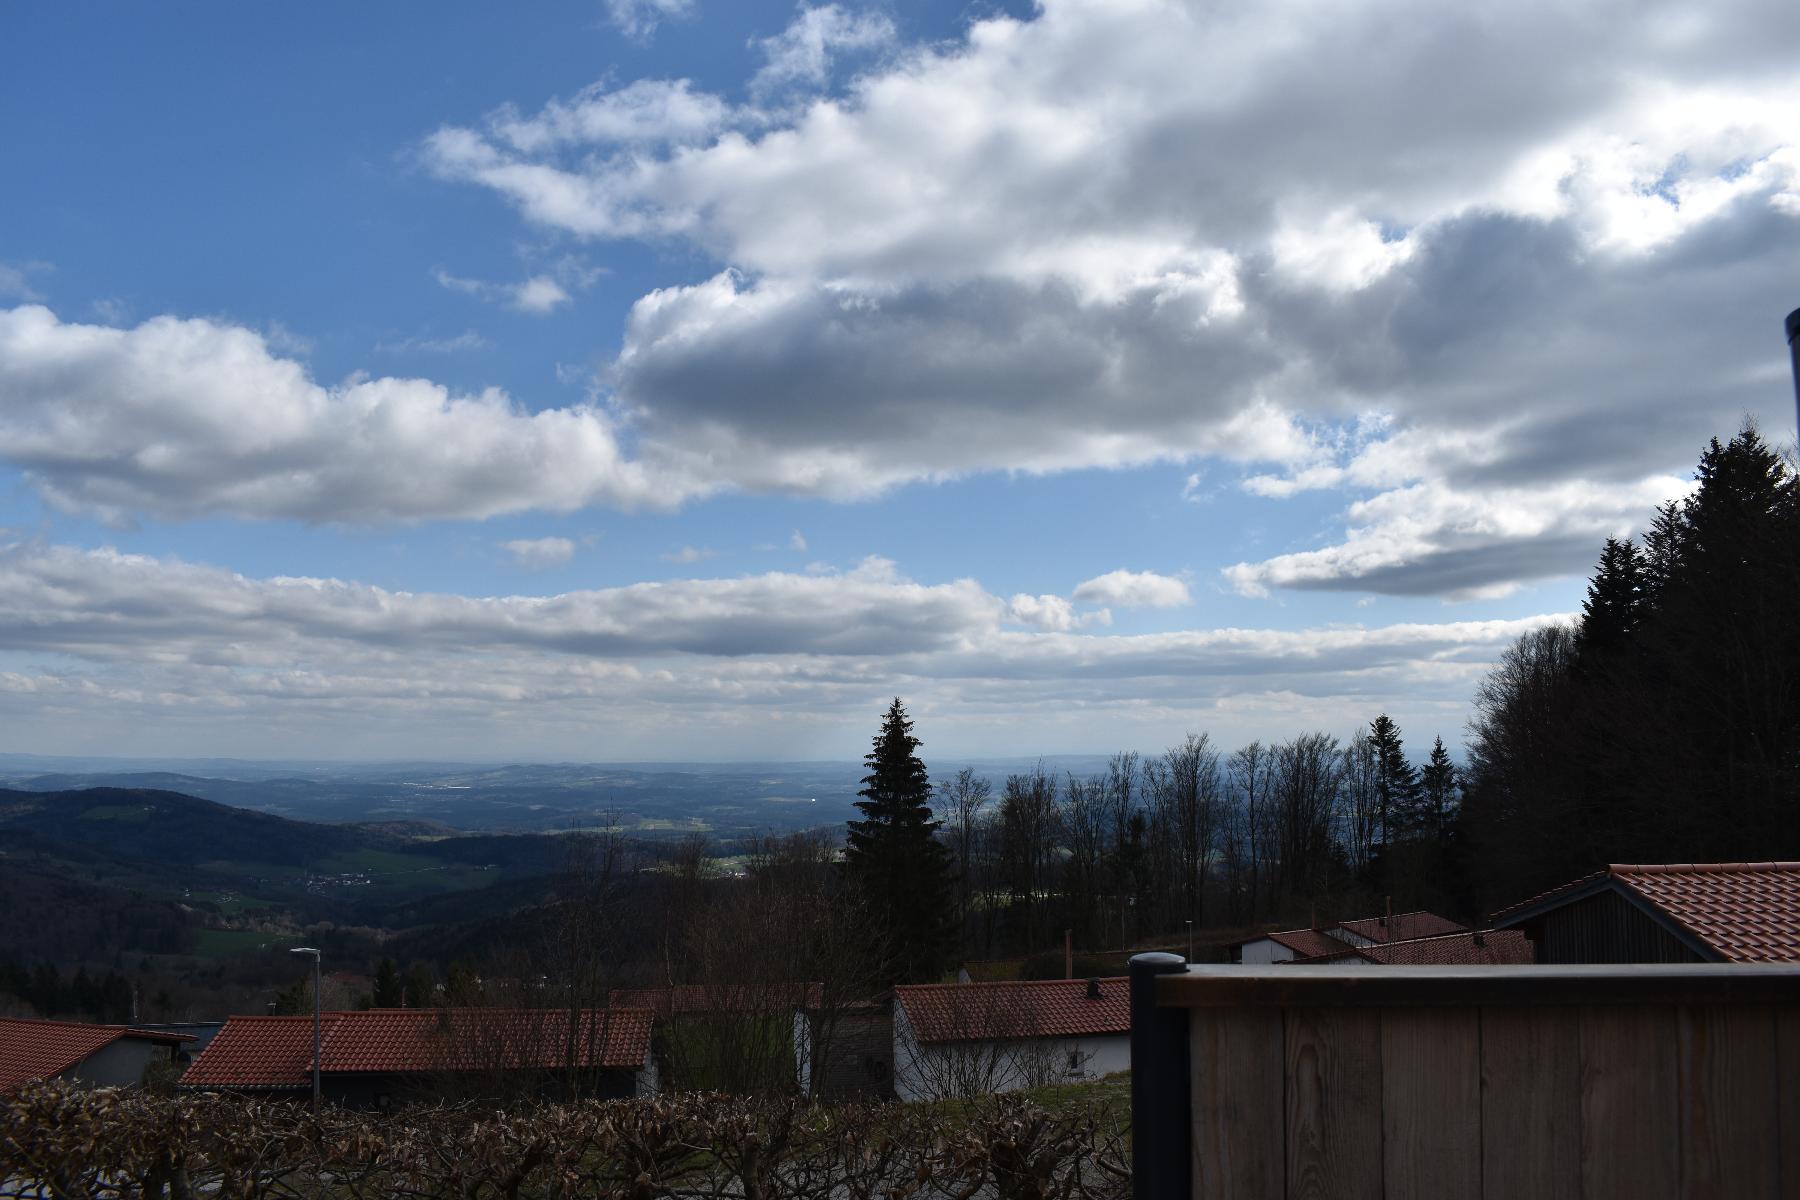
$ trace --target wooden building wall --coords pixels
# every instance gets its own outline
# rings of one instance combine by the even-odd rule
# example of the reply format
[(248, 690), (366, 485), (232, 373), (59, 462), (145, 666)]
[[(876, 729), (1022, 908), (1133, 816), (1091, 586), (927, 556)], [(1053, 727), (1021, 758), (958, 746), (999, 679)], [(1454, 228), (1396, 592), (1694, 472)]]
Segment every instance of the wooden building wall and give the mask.
[[(1158, 985), (1158, 1004), (1187, 1008), (1191, 1094), (1191, 1193), (1202, 1200), (1492, 1200), (1496, 1198), (1800, 1200), (1800, 972), (1755, 977), (1761, 968), (1706, 966), (1558, 972), (1545, 968), (1487, 968), (1488, 976), (1444, 968), (1393, 968), (1380, 974), (1270, 968), (1245, 981), (1171, 976)], [(1680, 972), (1744, 973), (1685, 977)]]
[(1614, 892), (1608, 891), (1554, 909), (1523, 925), (1536, 950), (1536, 961), (1544, 965), (1708, 962), (1635, 905)]

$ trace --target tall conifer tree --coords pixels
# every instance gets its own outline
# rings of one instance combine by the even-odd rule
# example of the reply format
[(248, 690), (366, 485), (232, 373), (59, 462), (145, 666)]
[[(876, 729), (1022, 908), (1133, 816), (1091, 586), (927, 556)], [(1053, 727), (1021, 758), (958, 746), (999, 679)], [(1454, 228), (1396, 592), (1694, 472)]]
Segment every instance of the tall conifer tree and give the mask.
[(1448, 828), (1456, 781), (1456, 770), (1447, 753), (1440, 736), (1436, 738), (1426, 765), (1420, 773), (1420, 783), (1427, 818), (1432, 827), (1432, 836), (1441, 843)]
[(1419, 782), (1415, 769), (1406, 758), (1398, 726), (1385, 713), (1378, 716), (1370, 725), (1370, 739), (1376, 758), (1376, 784), (1380, 826), (1380, 841), (1385, 846), (1392, 845), (1415, 825), (1419, 795)]
[(920, 743), (900, 699), (895, 698), (865, 760), (867, 770), (857, 807), (864, 819), (849, 824), (845, 863), (849, 877), (863, 891), (882, 945), (883, 975), (888, 982), (934, 981), (946, 968), (953, 948), (949, 918), (954, 906), (948, 851), (934, 837), (939, 826), (929, 805), (931, 787), (926, 770), (916, 753)]

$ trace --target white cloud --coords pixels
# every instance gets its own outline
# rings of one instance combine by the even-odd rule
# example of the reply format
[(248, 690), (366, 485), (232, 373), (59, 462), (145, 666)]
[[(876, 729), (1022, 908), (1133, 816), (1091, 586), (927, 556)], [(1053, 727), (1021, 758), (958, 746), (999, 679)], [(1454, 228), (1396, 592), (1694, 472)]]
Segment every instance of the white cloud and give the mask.
[(456, 276), (441, 269), (434, 273), (434, 279), (445, 288), (499, 303), (517, 311), (533, 315), (546, 315), (574, 299), (571, 290), (549, 274), (535, 275), (517, 283), (499, 284)]
[(0, 300), (35, 302), (44, 299), (31, 284), (30, 276), (50, 270), (49, 264), (35, 261), (14, 264), (0, 261)]
[(531, 539), (516, 539), (502, 542), (500, 546), (511, 555), (516, 565), (528, 569), (542, 569), (566, 564), (572, 558), (576, 547), (572, 539), (554, 536)]
[[(1663, 0), (1622, 21), (1599, 5), (1529, 2), (1481, 14), (1419, 0), (1329, 5), (1280, 0), (1249, 13), (1163, 1), (1045, 0), (1030, 19), (987, 18), (950, 44), (899, 48), (845, 90), (788, 111), (751, 112), (670, 84), (649, 109), (699, 112), (677, 139), (631, 141), (610, 116), (592, 136), (506, 136), (507, 123), (441, 130), (425, 148), (437, 171), (505, 195), (529, 221), (585, 238), (675, 239), (722, 264), (711, 280), (653, 291), (636, 302), (608, 385), (660, 463), (707, 469), (748, 490), (842, 497), (984, 471), (1051, 471), (1221, 457), (1254, 466), (1263, 496), (1320, 486), (1371, 491), (1324, 432), (1382, 413), (1368, 445), (1425, 432), (1491, 444), (1494, 454), (1454, 490), (1490, 510), (1544, 482), (1626, 486), (1685, 467), (1699, 443), (1750, 413), (1785, 423), (1787, 397), (1742, 367), (1772, 357), (1767, 313), (1785, 311), (1800, 261), (1800, 65), (1783, 47), (1800, 34), (1792, 6), (1745, 0), (1702, 6)], [(817, 79), (828, 67), (827, 9), (811, 9), (771, 46), (787, 77)], [(1553, 520), (1495, 538), (1529, 572), (1563, 555)], [(631, 110), (620, 89), (576, 100)], [(552, 103), (537, 125), (577, 126)], [(1417, 545), (1454, 540), (1448, 526)], [(1418, 474), (1372, 490), (1410, 488)]]
[(717, 551), (709, 547), (700, 547), (685, 545), (674, 551), (664, 553), (660, 556), (664, 562), (685, 565), (708, 560), (717, 556)]
[(604, 6), (610, 22), (626, 36), (635, 40), (647, 41), (663, 19), (688, 17), (695, 11), (695, 0), (604, 0)]
[(56, 506), (122, 522), (142, 513), (175, 520), (209, 514), (357, 524), (486, 516), (535, 509), (566, 511), (597, 504), (667, 507), (711, 487), (648, 471), (622, 454), (612, 417), (591, 405), (526, 412), (498, 390), (463, 396), (421, 379), (354, 377), (330, 388), (314, 382), (300, 364), (272, 354), (264, 338), (253, 331), (202, 319), (157, 318), (129, 330), (61, 322), (45, 308), (0, 309), (0, 458), (24, 470), (31, 485)]
[(215, 746), (223, 730), (277, 753), (266, 730), (366, 752), (525, 752), (628, 757), (645, 747), (679, 754), (681, 739), (706, 730), (710, 746), (769, 753), (783, 729), (845, 730), (840, 745), (852, 749), (889, 695), (906, 695), (938, 754), (960, 737), (968, 751), (1034, 753), (1047, 743), (1105, 750), (1108, 737), (1159, 738), (1202, 726), (1230, 738), (1346, 721), (1344, 714), (1387, 706), (1395, 696), (1453, 733), (1473, 682), (1517, 634), (1549, 618), (1289, 630), (1215, 629), (1128, 636), (1018, 624), (1017, 601), (1002, 601), (971, 579), (921, 585), (878, 558), (845, 572), (670, 581), (552, 595), (485, 598), (398, 592), (347, 581), (311, 578), (258, 579), (181, 561), (25, 542), (0, 547), (0, 712), (20, 731), (54, 710), (66, 735), (72, 713), (81, 727), (171, 745)]
[(1245, 485), (1264, 494), (1287, 495), (1311, 487), (1362, 487), (1375, 493), (1348, 506), (1344, 540), (1320, 548), (1286, 553), (1257, 563), (1243, 562), (1224, 569), (1225, 579), (1242, 595), (1264, 595), (1272, 587), (1444, 596), (1451, 599), (1494, 598), (1532, 580), (1585, 573), (1592, 568), (1602, 541), (1643, 531), (1660, 503), (1687, 494), (1692, 482), (1668, 474), (1616, 481), (1569, 479), (1514, 486), (1479, 478), (1483, 468), (1504, 457), (1493, 443), (1403, 435), (1366, 444), (1343, 465), (1312, 468), (1289, 479), (1251, 478)]
[[(570, 101), (552, 100), (529, 118), (509, 109), (496, 114), (490, 126), (492, 135), (516, 152), (537, 153), (572, 145), (645, 148), (661, 144), (696, 144), (745, 118), (742, 113), (713, 94), (694, 91), (689, 80), (639, 80), (615, 89), (598, 83), (578, 92)], [(432, 142), (433, 154), (451, 163), (463, 151), (483, 158), (484, 147), (480, 139), (454, 128), (441, 131)]]
[(491, 349), (493, 343), (476, 331), (471, 329), (455, 336), (440, 338), (415, 336), (378, 343), (375, 348), (378, 352), (399, 354), (406, 353), (450, 354)]
[(1126, 608), (1170, 608), (1186, 606), (1192, 602), (1187, 583), (1182, 579), (1150, 572), (1135, 572), (1119, 569), (1088, 580), (1078, 585), (1073, 594), (1076, 602), (1109, 605)]
[(892, 45), (897, 32), (887, 15), (876, 12), (848, 12), (837, 4), (812, 6), (802, 5), (798, 16), (780, 35), (754, 40), (752, 45), (764, 55), (765, 62), (750, 82), (752, 92), (767, 93), (795, 85), (821, 87), (829, 81), (834, 58), (843, 51), (872, 50)]
[(788, 543), (788, 549), (797, 552), (805, 552), (808, 548), (807, 540), (799, 530), (794, 530), (791, 534)]

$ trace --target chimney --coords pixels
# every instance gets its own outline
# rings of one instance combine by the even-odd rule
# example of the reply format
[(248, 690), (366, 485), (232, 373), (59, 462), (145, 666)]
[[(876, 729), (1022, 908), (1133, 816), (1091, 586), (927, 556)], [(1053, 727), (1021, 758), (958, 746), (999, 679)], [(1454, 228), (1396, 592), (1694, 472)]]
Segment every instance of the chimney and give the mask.
[(1478, 947), (1486, 946), (1484, 930), (1478, 928), (1473, 933), (1473, 944)]
[(1392, 916), (1392, 900), (1390, 895), (1385, 898), (1385, 910), (1384, 915), (1381, 920), (1381, 924), (1384, 929), (1388, 927), (1391, 922)]
[(1067, 928), (1065, 932), (1065, 980), (1071, 980), (1073, 976), (1072, 928)]
[(1309, 909), (1309, 926), (1312, 930), (1317, 931), (1321, 930), (1317, 915), (1315, 902)]
[(1103, 998), (1102, 996), (1099, 979), (1095, 977), (1089, 977), (1086, 982), (1087, 983), (1086, 998), (1089, 1000), (1099, 1000)]

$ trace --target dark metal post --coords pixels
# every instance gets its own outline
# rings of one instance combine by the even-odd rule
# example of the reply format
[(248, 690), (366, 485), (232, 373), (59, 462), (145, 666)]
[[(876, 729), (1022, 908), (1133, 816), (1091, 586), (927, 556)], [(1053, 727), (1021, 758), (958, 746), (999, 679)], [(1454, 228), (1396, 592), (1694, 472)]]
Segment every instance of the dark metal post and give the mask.
[(1154, 998), (1157, 978), (1186, 971), (1187, 962), (1177, 954), (1154, 952), (1134, 955), (1129, 962), (1131, 1036), (1132, 1159), (1134, 1200), (1156, 1200), (1190, 1196), (1191, 1144), (1192, 1140), (1188, 1026), (1186, 1009), (1158, 1007)]
[(1800, 427), (1800, 308), (1788, 313), (1785, 323), (1785, 330), (1790, 350), (1796, 393), (1796, 411), (1797, 427)]
[(314, 1007), (312, 1069), (313, 1091), (313, 1111), (316, 1118), (319, 1111), (321, 1100), (321, 1018), (322, 1000), (321, 977), (321, 952), (317, 947), (293, 947), (289, 952), (296, 955), (310, 956), (314, 965)]
[(321, 974), (321, 956), (315, 951), (313, 956), (314, 968), (314, 987), (315, 1009), (314, 1013), (312, 1067), (313, 1097), (312, 1101), (314, 1118), (318, 1117), (321, 1100), (321, 1019), (322, 997)]

